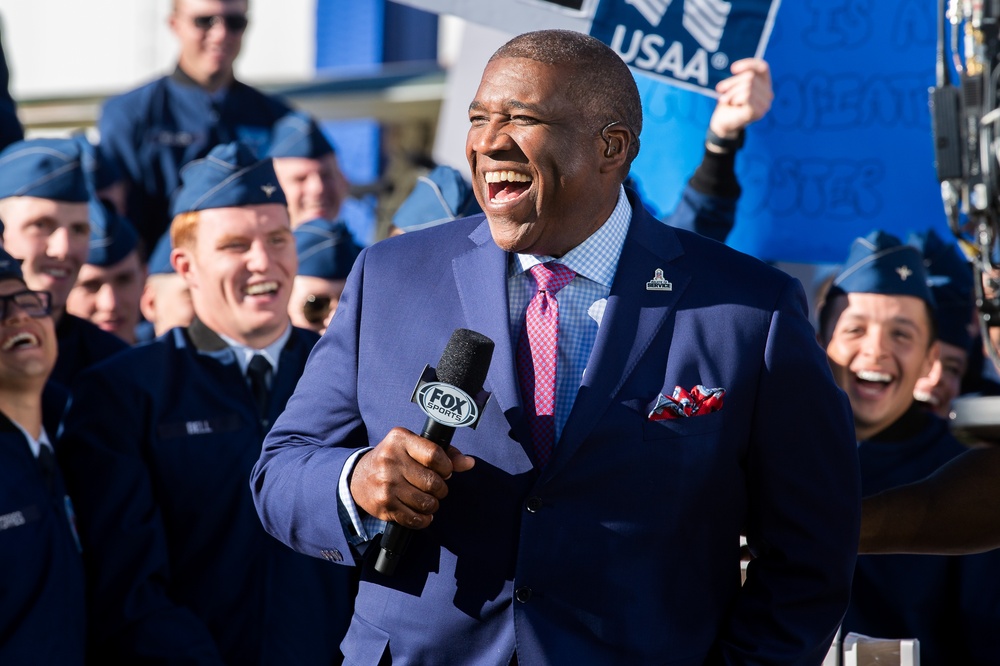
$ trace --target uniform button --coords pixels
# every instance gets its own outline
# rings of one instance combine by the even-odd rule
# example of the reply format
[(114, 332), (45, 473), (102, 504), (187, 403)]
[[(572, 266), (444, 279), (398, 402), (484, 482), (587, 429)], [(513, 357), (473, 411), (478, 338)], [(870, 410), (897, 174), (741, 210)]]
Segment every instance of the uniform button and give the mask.
[(526, 508), (528, 512), (532, 513), (536, 513), (543, 507), (543, 502), (541, 498), (534, 496), (527, 499), (526, 504)]
[(527, 603), (531, 599), (532, 595), (532, 588), (525, 586), (523, 586), (516, 589), (515, 594), (515, 599), (519, 602), (523, 603)]

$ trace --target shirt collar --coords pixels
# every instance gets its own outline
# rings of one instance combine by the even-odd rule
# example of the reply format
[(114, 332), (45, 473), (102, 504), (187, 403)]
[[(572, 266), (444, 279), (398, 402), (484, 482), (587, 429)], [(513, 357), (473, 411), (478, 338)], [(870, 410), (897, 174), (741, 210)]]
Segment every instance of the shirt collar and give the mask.
[(293, 328), (289, 323), (280, 337), (263, 349), (257, 349), (247, 346), (219, 333), (219, 337), (226, 343), (233, 352), (243, 374), (245, 374), (251, 358), (256, 354), (262, 354), (271, 365), (273, 373), (277, 372), (281, 351), (287, 343), (291, 335)]
[(29, 432), (13, 419), (9, 419), (12, 424), (24, 435), (34, 456), (38, 458), (41, 446), (46, 446), (51, 451), (53, 451), (53, 447), (49, 439), (43, 426), (40, 431), (40, 435), (37, 440), (31, 436)]
[(536, 264), (557, 261), (567, 266), (577, 274), (609, 288), (613, 280), (632, 216), (632, 208), (626, 196), (624, 187), (620, 187), (617, 203), (609, 218), (590, 236), (577, 246), (558, 259), (552, 257), (517, 253), (512, 266), (512, 275), (517, 275), (528, 270)]

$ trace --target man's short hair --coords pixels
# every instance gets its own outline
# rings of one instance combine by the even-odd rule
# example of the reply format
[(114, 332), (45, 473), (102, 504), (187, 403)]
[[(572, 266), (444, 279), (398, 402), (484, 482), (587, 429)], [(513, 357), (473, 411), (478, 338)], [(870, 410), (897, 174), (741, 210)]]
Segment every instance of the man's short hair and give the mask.
[(181, 213), (175, 216), (172, 222), (169, 230), (172, 247), (177, 248), (184, 247), (189, 249), (195, 247), (200, 217), (200, 211), (190, 211)]

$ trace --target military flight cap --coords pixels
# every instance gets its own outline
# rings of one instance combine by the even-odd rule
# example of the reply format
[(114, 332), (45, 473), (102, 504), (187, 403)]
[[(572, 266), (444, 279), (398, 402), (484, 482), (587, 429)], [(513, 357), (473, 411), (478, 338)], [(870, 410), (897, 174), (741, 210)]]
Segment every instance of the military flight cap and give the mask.
[(974, 302), (974, 289), (972, 268), (956, 243), (946, 243), (932, 229), (921, 233), (914, 233), (909, 236), (908, 242), (922, 252), (929, 287), (933, 295), (937, 310), (937, 320), (938, 338), (945, 342), (967, 350), (973, 341), (968, 329)]
[(287, 201), (280, 187), (270, 158), (259, 159), (248, 146), (238, 141), (215, 146), (206, 157), (192, 161), (180, 170), (181, 185), (174, 197), (171, 208), (171, 217), (181, 213), (220, 208), (274, 203), (286, 205)]
[(267, 156), (274, 158), (301, 158), (318, 159), (326, 155), (335, 153), (334, 148), (324, 135), (314, 119), (308, 114), (296, 111), (285, 115), (276, 122), (272, 130), (271, 146)]
[(0, 199), (15, 196), (28, 196), (72, 203), (88, 202), (88, 190), (81, 158), (81, 148), (76, 140), (68, 138), (35, 138), (16, 142), (6, 147), (0, 154)]
[(167, 274), (176, 273), (170, 261), (170, 257), (172, 249), (171, 239), (168, 231), (163, 234), (157, 242), (148, 259), (147, 266), (148, 275)]
[(843, 268), (835, 278), (830, 289), (831, 297), (839, 293), (867, 293), (902, 296), (913, 296), (924, 300), (934, 308), (935, 302), (927, 282), (927, 276), (920, 251), (913, 246), (901, 243), (898, 238), (882, 230), (875, 230), (866, 236), (855, 239)]
[(439, 165), (426, 175), (419, 177), (413, 190), (398, 208), (393, 218), (393, 225), (406, 232), (427, 228), (461, 217), (477, 213), (481, 210), (470, 185), (458, 170), (445, 165)]
[(111, 204), (94, 196), (89, 203), (90, 235), (87, 263), (95, 266), (108, 267), (119, 262), (137, 247), (138, 233), (128, 219), (118, 214)]
[(299, 262), (298, 274), (332, 280), (346, 279), (361, 250), (360, 246), (355, 242), (343, 221), (334, 221), (318, 218), (300, 225), (293, 230)]

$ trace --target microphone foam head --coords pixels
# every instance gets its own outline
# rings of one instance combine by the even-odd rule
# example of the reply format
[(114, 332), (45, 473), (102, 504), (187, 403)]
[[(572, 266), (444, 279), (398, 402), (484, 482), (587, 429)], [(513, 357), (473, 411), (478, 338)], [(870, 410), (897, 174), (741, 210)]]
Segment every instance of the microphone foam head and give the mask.
[(467, 329), (455, 329), (443, 352), (436, 370), (438, 381), (452, 385), (473, 396), (481, 392), (491, 362), (495, 344), (490, 338), (480, 333)]

